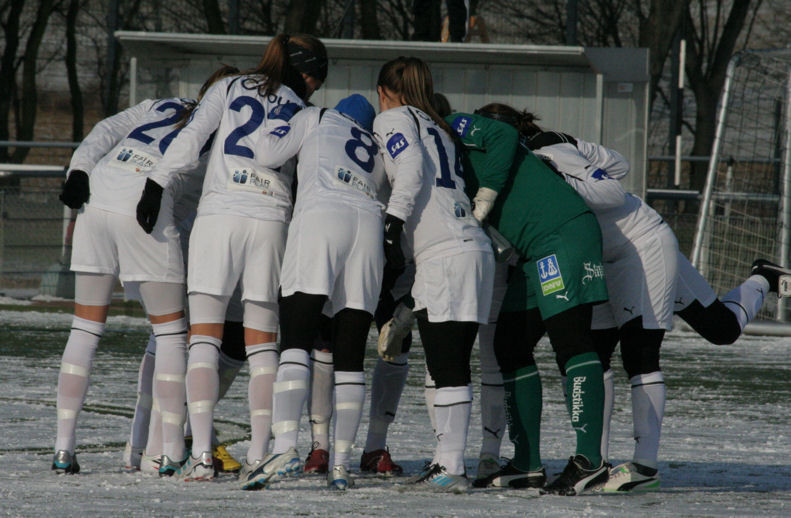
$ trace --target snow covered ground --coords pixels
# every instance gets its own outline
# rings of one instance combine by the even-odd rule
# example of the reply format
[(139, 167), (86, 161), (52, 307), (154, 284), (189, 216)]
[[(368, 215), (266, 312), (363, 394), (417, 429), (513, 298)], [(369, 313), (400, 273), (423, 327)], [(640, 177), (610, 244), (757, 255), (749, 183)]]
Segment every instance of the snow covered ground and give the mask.
[[(134, 404), (137, 366), (147, 338), (147, 322), (138, 318), (112, 317), (95, 360), (91, 387), (78, 427), (78, 456), (83, 471), (77, 476), (58, 476), (49, 471), (55, 434), (55, 395), (60, 357), (70, 328), (71, 315), (25, 311), (0, 311), (0, 438), (0, 514), (11, 516), (211, 516), (223, 513), (229, 516), (303, 516), (326, 515), (365, 516), (512, 516), (791, 516), (791, 338), (742, 337), (734, 346), (714, 347), (692, 334), (671, 332), (663, 348), (663, 367), (669, 392), (660, 453), (661, 491), (639, 495), (586, 495), (579, 497), (540, 496), (533, 492), (514, 490), (475, 490), (466, 495), (437, 495), (398, 490), (398, 479), (358, 478), (356, 488), (345, 493), (330, 492), (323, 477), (305, 477), (273, 485), (273, 489), (256, 492), (239, 491), (233, 477), (225, 475), (210, 483), (185, 483), (122, 470), (121, 455)], [(434, 447), (423, 401), (423, 350), (417, 343), (411, 357), (412, 371), (388, 442), (394, 458), (409, 474), (418, 471)], [(542, 427), (542, 454), (551, 474), (561, 470), (573, 448), (573, 437), (562, 402), (558, 374), (547, 343), (540, 344), (537, 357), (544, 382), (545, 400)], [(232, 442), (228, 448), (239, 459), (246, 452), (247, 416), (246, 395), (247, 375), (244, 369), (217, 411), (220, 439)], [(632, 447), (628, 381), (620, 368), (616, 376), (616, 399), (610, 455), (614, 463), (630, 459)], [(474, 474), (481, 434), (475, 406), (467, 453), (468, 470)], [(303, 418), (299, 453), (309, 452), (307, 423)], [(364, 417), (353, 458), (359, 458), (368, 423)], [(372, 367), (376, 352), (371, 341), (367, 364)], [(502, 455), (511, 456), (512, 449), (506, 438)]]

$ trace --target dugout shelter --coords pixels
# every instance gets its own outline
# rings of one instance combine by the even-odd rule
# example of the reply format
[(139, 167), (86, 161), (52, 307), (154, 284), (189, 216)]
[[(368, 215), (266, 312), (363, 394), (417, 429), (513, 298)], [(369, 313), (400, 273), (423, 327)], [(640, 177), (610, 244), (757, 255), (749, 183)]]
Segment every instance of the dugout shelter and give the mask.
[[(332, 107), (342, 98), (353, 92), (364, 94), (373, 105), (377, 107), (376, 82), (379, 69), (385, 61), (402, 55), (419, 57), (431, 66), (436, 91), (445, 94), (455, 111), (470, 111), (490, 102), (503, 102), (539, 115), (541, 127), (561, 131), (618, 150), (631, 162), (631, 173), (622, 181), (626, 189), (644, 197), (649, 88), (648, 50), (636, 48), (588, 48), (576, 46), (559, 46), (324, 39), (330, 61), (329, 73), (324, 86), (310, 98), (315, 105)], [(223, 62), (246, 70), (257, 64), (270, 37), (254, 36), (163, 33), (117, 31), (116, 35), (130, 60), (130, 105), (146, 99), (170, 96), (195, 97), (204, 79)]]

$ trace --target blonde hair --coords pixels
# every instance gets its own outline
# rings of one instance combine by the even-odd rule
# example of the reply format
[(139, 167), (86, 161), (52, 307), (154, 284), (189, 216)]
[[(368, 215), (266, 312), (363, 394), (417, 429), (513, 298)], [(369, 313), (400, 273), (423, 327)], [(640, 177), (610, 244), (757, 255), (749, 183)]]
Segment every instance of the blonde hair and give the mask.
[(413, 106), (423, 111), (455, 141), (457, 135), (437, 112), (432, 105), (432, 99), (434, 95), (432, 75), (427, 64), (418, 58), (401, 56), (384, 64), (380, 70), (377, 85), (385, 88), (399, 96), (403, 104)]

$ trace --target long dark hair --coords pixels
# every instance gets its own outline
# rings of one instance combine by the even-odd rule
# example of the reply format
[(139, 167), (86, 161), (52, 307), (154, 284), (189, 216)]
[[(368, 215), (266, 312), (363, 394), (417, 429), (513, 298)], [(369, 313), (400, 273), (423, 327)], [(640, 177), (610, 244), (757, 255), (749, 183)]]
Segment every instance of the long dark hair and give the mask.
[[(243, 72), (244, 75), (262, 75), (263, 79), (249, 88), (257, 88), (260, 96), (266, 96), (277, 91), (281, 84), (288, 86), (302, 99), (306, 101), (307, 91), (305, 82), (301, 72), (293, 66), (289, 57), (289, 44), (295, 45), (310, 53), (324, 63), (324, 72), (326, 76), (326, 65), (327, 59), (326, 48), (319, 39), (308, 35), (297, 35), (279, 34), (269, 42), (261, 59), (257, 66)], [(323, 81), (324, 77), (317, 77)]]
[(474, 111), (477, 114), (505, 122), (515, 127), (519, 133), (530, 139), (543, 130), (534, 122), (541, 119), (534, 114), (525, 110), (519, 111), (507, 105), (499, 103), (490, 103)]
[(457, 135), (437, 112), (432, 105), (433, 92), (433, 79), (428, 65), (418, 58), (401, 56), (384, 64), (380, 70), (377, 85), (386, 88), (400, 97), (403, 104), (413, 106), (423, 111), (455, 141)]
[(221, 67), (214, 71), (206, 80), (201, 87), (198, 95), (195, 101), (188, 104), (182, 114), (177, 124), (177, 127), (183, 127), (186, 123), (194, 110), (205, 94), (212, 85), (219, 80), (225, 77), (236, 75), (240, 73), (239, 69), (233, 66), (222, 63)]

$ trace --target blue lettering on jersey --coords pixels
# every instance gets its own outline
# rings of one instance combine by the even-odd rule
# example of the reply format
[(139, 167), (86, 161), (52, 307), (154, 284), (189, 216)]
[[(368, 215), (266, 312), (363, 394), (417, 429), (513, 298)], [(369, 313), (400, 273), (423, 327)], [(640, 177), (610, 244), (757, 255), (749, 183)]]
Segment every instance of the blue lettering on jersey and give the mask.
[(271, 119), (280, 119), (285, 121), (289, 121), (301, 108), (298, 104), (291, 102), (287, 101), (283, 104), (279, 104), (269, 111), (268, 118)]
[(274, 135), (280, 138), (284, 137), (290, 130), (290, 126), (288, 125), (284, 125), (286, 126), (281, 126), (276, 128), (269, 133), (273, 135)]
[(460, 137), (464, 137), (468, 132), (472, 122), (471, 117), (461, 116), (456, 117), (451, 125), (453, 129), (457, 132)]
[(537, 261), (536, 265), (537, 267), (542, 293), (545, 296), (552, 293), (563, 290), (565, 288), (556, 255), (552, 254)]
[(388, 140), (387, 145), (387, 149), (392, 158), (395, 159), (402, 151), (408, 147), (408, 143), (405, 137), (400, 133), (396, 133)]
[(596, 179), (599, 180), (609, 179), (608, 178), (607, 172), (597, 167), (596, 171), (593, 172), (591, 176)]

